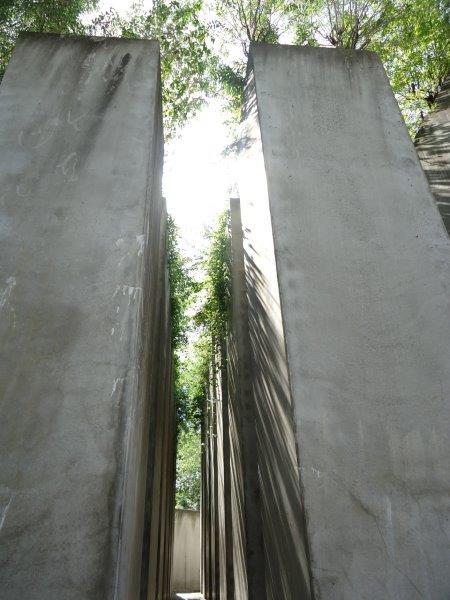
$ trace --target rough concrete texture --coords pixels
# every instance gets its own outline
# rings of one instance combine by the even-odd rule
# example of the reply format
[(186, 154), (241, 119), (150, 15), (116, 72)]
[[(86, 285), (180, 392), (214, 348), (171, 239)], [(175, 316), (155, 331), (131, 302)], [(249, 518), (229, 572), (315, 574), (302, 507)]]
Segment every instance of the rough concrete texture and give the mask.
[(444, 81), (441, 89), (436, 98), (436, 109), (427, 115), (416, 137), (415, 142), (416, 149), (424, 171), (426, 175), (433, 193), (441, 215), (447, 230), (450, 234), (450, 74)]
[(218, 599), (234, 598), (233, 555), (232, 539), (233, 535), (232, 514), (230, 491), (230, 448), (228, 386), (226, 350), (224, 343), (218, 343), (210, 368), (210, 382), (207, 400), (203, 415), (202, 434), (202, 513), (202, 591), (207, 599)]
[(171, 584), (172, 592), (176, 592), (199, 593), (200, 587), (201, 546), (200, 527), (201, 529), (200, 511), (175, 509), (175, 515), (173, 553), (173, 564)]
[(265, 561), (265, 592), (268, 600), (275, 600), (280, 597), (290, 600), (311, 598), (307, 548), (294, 429), (293, 401), (291, 395), (274, 251), (273, 233), (270, 218), (264, 159), (262, 153), (253, 77), (251, 72), (247, 87), (247, 114), (242, 144), (246, 154), (242, 161), (243, 173), (240, 183), (245, 269), (249, 319), (249, 331), (252, 361), (252, 388), (255, 410), (260, 505)]
[(450, 416), (448, 410), (450, 387), (450, 244), (427, 182), (378, 58), (372, 53), (312, 48), (256, 45), (252, 47), (243, 144), (241, 195), (251, 342), (255, 364), (254, 391), (260, 412), (257, 422), (266, 566), (267, 598), (300, 598), (407, 600), (422, 598), (442, 600), (450, 596), (449, 495)]
[(246, 600), (265, 597), (264, 556), (258, 466), (255, 398), (252, 392), (252, 362), (250, 344), (242, 227), (239, 198), (230, 199), (231, 251), (231, 309), (228, 339), (228, 367), (227, 371), (229, 404), (230, 469), (231, 473), (230, 491), (232, 528), (233, 566), (235, 598)]
[[(0, 453), (0, 598), (7, 600), (70, 600), (145, 597), (147, 581), (141, 579), (143, 547), (148, 545), (152, 493), (167, 502), (167, 478), (174, 469), (167, 463), (161, 476), (154, 472), (151, 441), (157, 434), (171, 440), (170, 354), (165, 265), (165, 211), (160, 193), (162, 149), (158, 46), (156, 42), (30, 34), (21, 37), (0, 88), (0, 163), (1, 257), (0, 386), (1, 390)], [(152, 547), (150, 564), (164, 545), (167, 551), (171, 520), (166, 516), (160, 544)]]

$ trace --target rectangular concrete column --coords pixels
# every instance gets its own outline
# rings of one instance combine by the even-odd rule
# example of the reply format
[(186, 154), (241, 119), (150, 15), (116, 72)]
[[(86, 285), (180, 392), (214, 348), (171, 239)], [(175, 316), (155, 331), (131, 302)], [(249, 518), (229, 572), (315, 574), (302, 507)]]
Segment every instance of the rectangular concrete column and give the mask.
[(259, 485), (255, 397), (252, 388), (252, 377), (253, 369), (249, 333), (247, 290), (245, 275), (245, 263), (240, 205), (239, 199), (233, 198), (230, 202), (231, 247), (231, 309), (228, 342), (228, 366), (227, 370), (230, 423), (230, 460), (231, 484), (230, 488), (232, 515), (232, 531), (234, 579), (235, 597), (244, 600), (255, 598), (265, 598), (264, 556)]
[(219, 570), (220, 598), (234, 598), (233, 561), (231, 507), (230, 486), (230, 445), (229, 422), (229, 404), (226, 346), (224, 341), (218, 345), (217, 354), (213, 368), (216, 375), (215, 379), (216, 429), (217, 442), (216, 446), (217, 458), (217, 478), (218, 488), (217, 492)]
[(371, 53), (313, 48), (255, 45), (252, 49), (242, 147), (241, 202), (245, 244), (251, 344), (255, 361), (254, 388), (257, 398), (258, 459), (263, 511), (267, 597), (297, 599), (315, 596), (324, 600), (373, 598), (386, 600), (443, 599), (450, 595), (448, 524), (449, 520), (450, 392), (450, 243), (378, 57)]
[(229, 429), (228, 382), (226, 366), (226, 350), (223, 342), (216, 344), (216, 352), (211, 356), (209, 388), (203, 415), (202, 482), (202, 556), (203, 562), (202, 575), (202, 591), (206, 598), (222, 599), (234, 597), (233, 566), (233, 553), (232, 542), (233, 538), (230, 487), (230, 444)]
[[(146, 577), (172, 529), (162, 526), (156, 546), (148, 544), (153, 529), (165, 521), (171, 488), (166, 479), (174, 474), (169, 457), (156, 473), (154, 462), (159, 446), (167, 457), (173, 454), (173, 413), (170, 372), (170, 335), (165, 266), (165, 209), (161, 197), (162, 137), (158, 43), (151, 41), (28, 35), (21, 37), (0, 88), (0, 337), (0, 597), (5, 600), (134, 599), (147, 589)], [(151, 520), (156, 502), (164, 494), (157, 525)], [(169, 581), (161, 566), (158, 581)]]

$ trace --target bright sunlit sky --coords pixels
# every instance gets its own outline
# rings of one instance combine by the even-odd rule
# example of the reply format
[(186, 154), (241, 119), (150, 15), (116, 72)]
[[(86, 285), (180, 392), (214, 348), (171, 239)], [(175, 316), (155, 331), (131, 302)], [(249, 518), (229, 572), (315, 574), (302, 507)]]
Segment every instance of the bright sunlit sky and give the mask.
[[(173, 216), (179, 228), (181, 246), (184, 252), (194, 257), (202, 248), (203, 234), (205, 227), (213, 225), (219, 213), (223, 211), (227, 204), (229, 196), (229, 191), (234, 182), (232, 164), (232, 159), (223, 157), (222, 152), (231, 140), (224, 124), (226, 116), (221, 110), (220, 101), (212, 98), (197, 114), (187, 122), (177, 138), (165, 145), (165, 157), (163, 181), (163, 193), (166, 199), (168, 212)], [(132, 0), (102, 0), (96, 12), (101, 13), (112, 7), (125, 16), (132, 4)], [(144, 5), (151, 6), (151, 0), (145, 0)]]
[(163, 184), (163, 192), (166, 198), (168, 211), (175, 219), (179, 227), (184, 249), (189, 251), (200, 247), (204, 227), (213, 224), (218, 214), (225, 209), (230, 193), (230, 188), (234, 182), (233, 171), (233, 159), (223, 157), (223, 151), (230, 140), (224, 122), (224, 116), (218, 100), (211, 100), (196, 116), (187, 123), (178, 139), (166, 144)]

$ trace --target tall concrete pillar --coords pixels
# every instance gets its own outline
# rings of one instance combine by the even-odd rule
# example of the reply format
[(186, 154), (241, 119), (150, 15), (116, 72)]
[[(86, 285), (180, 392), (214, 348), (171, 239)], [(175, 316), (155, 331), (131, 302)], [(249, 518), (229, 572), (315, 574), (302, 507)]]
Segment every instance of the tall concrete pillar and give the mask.
[(230, 201), (231, 246), (231, 305), (228, 341), (228, 375), (230, 459), (231, 482), (229, 495), (231, 504), (233, 560), (235, 598), (242, 600), (265, 597), (264, 555), (259, 484), (256, 419), (257, 411), (252, 386), (253, 363), (251, 353), (249, 333), (248, 307), (242, 225), (239, 199), (233, 197)]
[(209, 388), (203, 415), (202, 434), (202, 552), (202, 591), (206, 598), (219, 600), (234, 597), (233, 556), (233, 529), (230, 493), (231, 480), (228, 381), (226, 363), (226, 349), (222, 341), (216, 345), (216, 352), (211, 358)]
[(375, 54), (342, 50), (256, 45), (252, 47), (246, 103), (240, 188), (249, 309), (250, 337), (254, 362), (253, 389), (257, 408), (258, 460), (266, 566), (266, 598), (376, 599), (409, 600), (413, 598), (446, 599), (450, 594), (448, 527), (449, 520), (450, 392), (450, 243), (381, 64)]
[(225, 343), (221, 343), (219, 347), (215, 368), (217, 375), (215, 397), (216, 406), (217, 466), (217, 476), (218, 490), (217, 501), (218, 523), (218, 537), (220, 598), (234, 598), (233, 560), (231, 507), (230, 498), (230, 485), (231, 481), (230, 470), (229, 402), (228, 391), (227, 360)]
[[(7, 600), (133, 599), (146, 596), (148, 572), (169, 583), (158, 555), (171, 533), (167, 513), (173, 486), (166, 480), (174, 474), (171, 460), (155, 466), (155, 455), (173, 456), (173, 409), (170, 374), (170, 334), (165, 265), (165, 209), (161, 196), (162, 138), (158, 43), (151, 41), (64, 37), (32, 34), (21, 37), (0, 88), (0, 286), (0, 528), (0, 598)], [(157, 500), (160, 504), (158, 521), (153, 517)]]

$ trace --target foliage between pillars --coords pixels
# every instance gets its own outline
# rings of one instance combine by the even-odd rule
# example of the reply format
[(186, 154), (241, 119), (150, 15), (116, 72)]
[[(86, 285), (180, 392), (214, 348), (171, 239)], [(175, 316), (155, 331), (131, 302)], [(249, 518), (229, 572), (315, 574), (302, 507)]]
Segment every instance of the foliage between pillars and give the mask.
[(224, 339), (226, 334), (230, 299), (230, 280), (231, 276), (230, 261), (230, 245), (229, 238), (230, 218), (228, 210), (220, 214), (215, 228), (208, 231), (206, 235), (209, 242), (209, 248), (202, 262), (205, 276), (202, 286), (204, 293), (204, 303), (196, 315), (195, 320), (198, 326), (203, 328), (204, 333), (213, 344), (215, 340)]
[[(283, 0), (216, 0), (215, 7), (215, 17), (212, 22), (212, 26), (217, 43), (218, 52), (215, 61), (215, 72), (216, 80), (226, 101), (226, 106), (230, 116), (229, 127), (233, 127), (239, 120), (243, 103), (246, 66), (251, 42), (278, 43), (285, 10)], [(229, 50), (237, 46), (241, 51), (231, 62), (227, 62)]]
[(208, 379), (209, 357), (209, 348), (201, 336), (188, 348), (185, 356), (181, 361), (176, 382), (177, 396), (177, 413), (178, 421), (176, 481), (176, 508), (182, 508), (199, 509), (200, 501), (201, 461), (201, 426), (203, 410), (206, 397), (206, 387)]
[(211, 413), (217, 400), (216, 394), (219, 390), (221, 380), (217, 369), (221, 369), (223, 377), (226, 369), (226, 341), (229, 318), (231, 291), (230, 234), (230, 215), (228, 210), (219, 215), (216, 226), (207, 232), (209, 246), (202, 263), (205, 276), (202, 283), (203, 305), (196, 315), (195, 320), (201, 331), (201, 342), (202, 362), (204, 366), (199, 383), (204, 391), (202, 402), (203, 431), (205, 442), (214, 432), (211, 418)]
[(189, 318), (187, 312), (192, 300), (193, 294), (198, 289), (191, 274), (191, 269), (187, 261), (181, 254), (178, 244), (178, 230), (173, 218), (168, 214), (167, 223), (167, 260), (169, 273), (170, 291), (170, 303), (172, 335), (172, 348), (177, 352), (187, 344), (187, 335), (189, 322)]
[(247, 57), (250, 42), (276, 43), (279, 39), (285, 5), (282, 0), (217, 0), (215, 9), (217, 14), (215, 26), (229, 42), (237, 42), (241, 47), (243, 54)]
[(171, 325), (171, 335), (173, 358), (174, 391), (177, 417), (177, 431), (185, 430), (190, 427), (199, 430), (200, 424), (200, 414), (195, 402), (199, 391), (195, 388), (196, 380), (195, 365), (191, 365), (191, 360), (189, 354), (189, 345), (188, 334), (191, 329), (190, 325), (189, 310), (194, 300), (198, 287), (191, 274), (191, 267), (181, 253), (178, 246), (178, 231), (173, 219), (169, 214), (167, 221), (167, 255), (169, 278)]
[(176, 508), (184, 509), (199, 510), (200, 506), (201, 480), (201, 438), (198, 432), (191, 429), (180, 431), (178, 438), (177, 451), (176, 480), (175, 488), (176, 498)]
[(173, 220), (169, 215), (167, 225), (167, 251), (170, 293), (171, 329), (173, 356), (174, 399), (176, 407), (177, 431), (176, 492), (176, 507), (181, 508), (198, 509), (200, 500), (201, 462), (201, 425), (203, 405), (206, 394), (205, 382), (208, 370), (208, 349), (202, 339), (195, 336), (195, 330), (190, 314), (200, 292), (201, 286), (192, 275), (193, 266), (182, 256), (178, 244), (178, 231)]
[[(200, 264), (204, 276), (202, 281), (196, 283), (190, 271), (191, 267), (181, 255), (177, 243), (177, 231), (172, 219), (168, 219), (168, 258), (172, 323), (172, 340), (174, 351), (174, 382), (177, 419), (177, 452), (176, 507), (198, 509), (200, 497), (201, 426), (210, 385), (212, 359), (217, 353), (220, 341), (224, 342), (227, 328), (230, 294), (229, 233), (229, 215), (226, 211), (219, 218), (216, 227), (207, 232), (208, 248)], [(189, 313), (194, 317), (189, 319)]]

